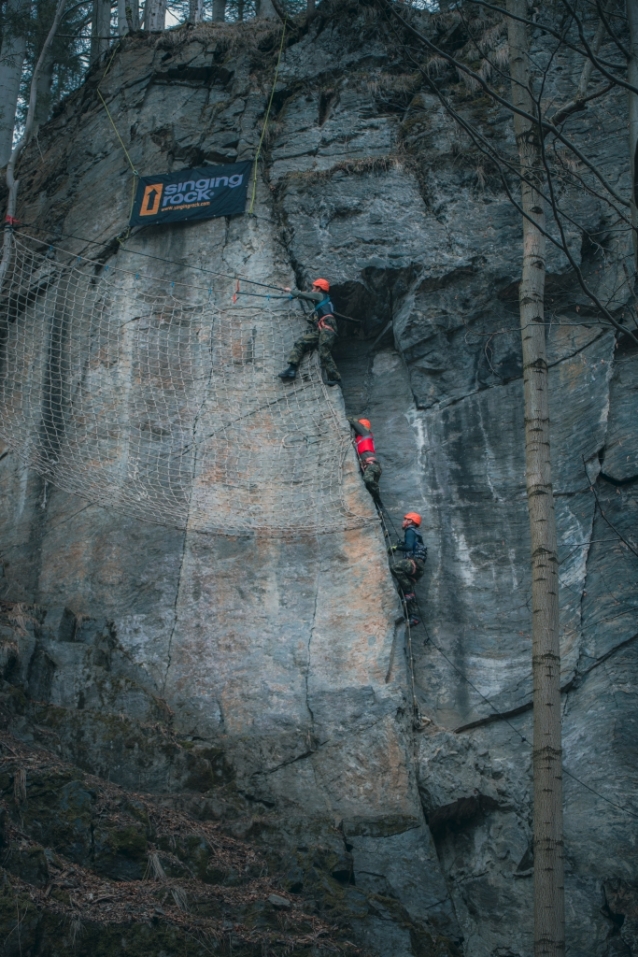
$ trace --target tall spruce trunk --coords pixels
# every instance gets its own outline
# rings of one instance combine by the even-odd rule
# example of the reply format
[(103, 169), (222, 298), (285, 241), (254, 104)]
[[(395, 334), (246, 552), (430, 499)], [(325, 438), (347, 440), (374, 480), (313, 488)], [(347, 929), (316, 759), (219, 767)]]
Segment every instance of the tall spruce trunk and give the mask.
[(111, 15), (111, 5), (110, 0), (93, 0), (92, 23), (92, 29), (90, 53), (91, 63), (98, 61), (103, 54), (108, 50), (110, 45)]
[[(550, 432), (548, 384), (544, 315), (545, 268), (544, 205), (539, 192), (542, 180), (541, 132), (537, 124), (514, 113), (514, 126), (521, 171), (531, 184), (522, 183), (521, 200), (523, 211), (523, 260), (519, 299), (523, 359), (527, 495), (531, 537), (532, 594), (532, 634), (534, 713), (533, 767), (534, 781), (533, 841), (534, 849), (534, 957), (563, 957), (565, 944), (562, 769), (557, 541), (550, 459)], [(508, 31), (513, 105), (535, 116), (536, 112), (530, 88), (529, 45), (526, 25), (508, 16)], [(526, 0), (507, 0), (507, 11), (519, 18), (527, 18)]]
[(139, 19), (139, 0), (118, 0), (117, 5), (118, 33), (122, 37), (139, 29), (140, 24)]
[(161, 31), (165, 30), (165, 20), (166, 16), (167, 0), (147, 0), (145, 11), (145, 29), (150, 32)]
[(271, 0), (256, 0), (256, 17), (263, 19), (277, 19), (277, 13)]
[(15, 177), (16, 168), (22, 152), (37, 127), (36, 117), (39, 82), (43, 66), (48, 59), (52, 44), (60, 25), (68, 0), (58, 0), (54, 16), (34, 69), (31, 81), (27, 117), (22, 135), (13, 148), (6, 170), (7, 200), (5, 222), (9, 228), (4, 229), (2, 256), (0, 263), (0, 288), (1, 288), (11, 261), (13, 249), (13, 223), (15, 219), (19, 182)]
[[(634, 258), (638, 263), (638, 96), (629, 90), (628, 97), (630, 164), (632, 189), (631, 194), (631, 213), (633, 229)], [(628, 66), (628, 80), (634, 87), (638, 87), (638, 0), (628, 0), (626, 5), (630, 40)]]
[(23, 66), (26, 50), (26, 38), (31, 3), (27, 0), (8, 0), (0, 56), (0, 167), (6, 166), (12, 152), (15, 118)]

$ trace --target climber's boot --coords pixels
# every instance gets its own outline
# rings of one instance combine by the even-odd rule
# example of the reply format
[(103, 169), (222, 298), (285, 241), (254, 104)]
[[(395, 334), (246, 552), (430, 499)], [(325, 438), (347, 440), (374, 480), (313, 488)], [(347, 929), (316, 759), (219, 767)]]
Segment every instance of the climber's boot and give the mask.
[(336, 379), (330, 378), (327, 377), (325, 381), (326, 385), (330, 386), (341, 385), (341, 381), (340, 379)]
[(416, 596), (414, 592), (404, 593), (403, 598), (407, 616), (408, 623), (410, 627), (414, 627), (420, 623), (420, 619), (415, 614), (413, 610), (416, 600)]
[(292, 380), (296, 378), (297, 372), (297, 366), (291, 363), (285, 370), (278, 374), (278, 377), (283, 380), (290, 379)]

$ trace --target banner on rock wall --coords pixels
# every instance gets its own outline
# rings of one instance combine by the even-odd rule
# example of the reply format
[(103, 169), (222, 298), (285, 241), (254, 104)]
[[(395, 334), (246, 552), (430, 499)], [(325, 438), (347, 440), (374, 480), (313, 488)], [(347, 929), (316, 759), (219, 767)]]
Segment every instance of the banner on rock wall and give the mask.
[(140, 178), (138, 184), (130, 222), (130, 226), (164, 224), (187, 220), (200, 220), (215, 217), (236, 215), (244, 212), (252, 161), (212, 167), (208, 166)]

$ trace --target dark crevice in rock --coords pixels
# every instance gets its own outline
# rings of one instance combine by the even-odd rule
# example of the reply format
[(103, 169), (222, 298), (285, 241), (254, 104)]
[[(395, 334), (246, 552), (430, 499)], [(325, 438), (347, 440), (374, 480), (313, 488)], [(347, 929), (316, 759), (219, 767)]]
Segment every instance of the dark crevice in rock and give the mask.
[(402, 633), (405, 623), (404, 619), (400, 618), (395, 622), (392, 645), (388, 663), (388, 667), (385, 679), (386, 684), (390, 683), (396, 653), (396, 649), (399, 633)]
[(454, 733), (457, 734), (490, 724), (499, 721), (506, 721), (511, 718), (515, 717), (532, 709), (533, 705), (531, 700), (511, 710), (500, 712), (495, 712), (483, 718), (476, 719), (476, 720), (460, 726), (454, 729)]
[(638, 475), (633, 475), (623, 479), (617, 479), (601, 470), (599, 474), (599, 478), (614, 486), (619, 487), (626, 486), (638, 482)]
[(488, 812), (503, 809), (497, 801), (488, 796), (476, 791), (472, 796), (460, 798), (450, 804), (441, 806), (431, 811), (426, 813), (426, 819), (431, 832), (435, 840), (441, 840), (448, 836), (478, 824)]
[(318, 748), (328, 743), (325, 741), (317, 743), (317, 747), (307, 750), (300, 754), (281, 762), (281, 763), (272, 768), (267, 769), (263, 771), (256, 772), (254, 776), (256, 777), (273, 774), (282, 769), (312, 756)]
[[(179, 568), (175, 588), (173, 607), (173, 622), (169, 636), (167, 648), (167, 656), (166, 665), (162, 687), (162, 693), (164, 693), (171, 664), (172, 648), (172, 644), (177, 626), (180, 594), (187, 547), (187, 536), (185, 532), (182, 537), (182, 546), (179, 564)], [(222, 732), (223, 730), (223, 714), (222, 716)]]
[[(617, 653), (631, 645), (638, 639), (638, 632), (632, 636), (616, 645), (599, 658), (593, 659), (593, 663), (586, 668), (582, 669), (578, 668), (577, 672), (571, 682), (563, 689), (568, 692), (577, 689), (584, 678), (595, 669), (607, 661)], [(589, 657), (581, 653), (581, 658)]]
[[(612, 657), (619, 651), (632, 644), (638, 637), (638, 633), (615, 646), (583, 671), (577, 670), (576, 674), (567, 682), (561, 686), (561, 694), (567, 694), (572, 691), (577, 690), (585, 676)], [(508, 711), (495, 713), (458, 727), (454, 729), (454, 733), (458, 734), (499, 721), (506, 721), (534, 708), (531, 700), (516, 708)]]
[(319, 114), (318, 118), (319, 126), (323, 126), (328, 118), (331, 106), (336, 100), (338, 95), (334, 88), (321, 90), (319, 104)]
[(305, 696), (306, 706), (310, 717), (311, 729), (310, 734), (314, 736), (314, 715), (310, 703), (309, 686), (309, 682), (311, 666), (311, 646), (314, 634), (318, 603), (318, 589), (315, 594), (312, 618), (312, 623), (309, 629), (307, 648), (307, 663), (304, 676), (305, 688)]
[[(523, 377), (522, 374), (509, 377), (501, 377), (500, 381), (487, 384), (457, 397), (437, 399), (430, 404), (424, 405), (415, 393), (415, 406), (418, 410), (430, 412), (438, 410), (450, 409), (467, 400), (473, 398), (477, 395), (488, 390), (508, 386), (517, 381), (522, 381)], [(561, 357), (554, 362), (548, 363), (548, 368), (555, 368), (577, 356), (603, 337), (607, 333), (606, 329), (597, 337), (588, 341), (585, 345)], [(407, 357), (399, 344), (398, 348), (402, 355), (409, 371), (411, 367), (411, 360)]]

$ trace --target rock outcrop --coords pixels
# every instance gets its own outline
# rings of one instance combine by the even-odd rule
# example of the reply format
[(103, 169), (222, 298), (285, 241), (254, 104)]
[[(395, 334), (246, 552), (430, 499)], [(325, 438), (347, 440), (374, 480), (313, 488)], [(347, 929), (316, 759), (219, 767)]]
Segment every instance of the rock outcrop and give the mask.
[[(221, 534), (142, 521), (122, 510), (61, 492), (25, 466), (13, 447), (0, 460), (2, 500), (4, 715), (20, 746), (2, 742), (12, 778), (1, 779), (3, 794), (16, 787), (4, 867), (15, 894), (30, 894), (43, 920), (30, 945), (38, 956), (58, 925), (45, 893), (63, 857), (100, 879), (136, 884), (135, 948), (171, 952), (192, 933), (177, 893), (156, 934), (141, 881), (149, 854), (163, 872), (217, 867), (207, 850), (180, 851), (182, 837), (131, 824), (164, 803), (183, 814), (174, 829), (188, 835), (187, 819), (212, 821), (242, 845), (240, 857), (266, 861), (262, 885), (232, 903), (238, 948), (252, 946), (248, 926), (261, 928), (275, 949), (274, 918), (293, 900), (299, 952), (320, 952), (301, 932), (313, 913), (336, 947), (354, 939), (364, 952), (386, 957), (429, 954), (503, 957), (531, 955), (531, 671), (528, 551), (516, 286), (520, 268), (520, 222), (497, 184), (483, 181), (453, 123), (423, 86), (413, 60), (373, 8), (324, 6), (322, 11), (291, 33), (281, 65), (257, 188), (255, 215), (139, 232), (118, 244), (127, 222), (131, 195), (127, 163), (95, 91), (100, 81), (136, 168), (143, 174), (253, 157), (267, 104), (280, 33), (271, 24), (205, 25), (125, 40), (105, 76), (103, 64), (61, 108), (24, 160), (20, 217), (40, 239), (141, 274), (147, 289), (197, 279), (198, 269), (214, 271), (218, 307), (230, 302), (236, 274), (283, 286), (329, 275), (339, 311), (361, 322), (343, 326), (337, 357), (345, 387), (318, 396), (348, 438), (346, 414), (365, 414), (372, 422), (383, 468), (382, 499), (395, 525), (407, 507), (421, 512), (430, 559), (418, 592), (427, 629), (413, 632), (409, 650), (380, 525), (349, 453), (342, 472), (343, 495), (363, 521), (342, 531)], [(565, 758), (568, 954), (602, 957), (638, 954), (635, 839), (636, 555), (636, 349), (580, 314), (586, 304), (565, 259), (550, 254), (553, 471), (560, 536)], [(617, 178), (617, 131), (625, 126), (621, 96), (612, 109), (573, 120), (576, 135), (597, 150), (598, 162)], [(40, 787), (59, 803), (71, 788), (85, 823), (75, 837), (28, 830), (22, 803), (39, 809)], [(446, 79), (460, 109), (505, 142), (512, 137), (508, 117)], [(115, 785), (135, 794), (101, 842), (91, 821)], [(573, 197), (581, 215), (610, 245), (612, 228), (594, 197)], [(21, 778), (27, 745), (50, 750), (53, 768)], [(572, 238), (592, 283), (612, 282), (591, 251)], [(27, 833), (28, 861), (15, 862), (17, 820)], [(218, 897), (199, 912), (224, 923)], [(209, 884), (233, 885), (231, 864)], [(5, 893), (4, 930), (16, 923)], [(422, 722), (413, 721), (412, 681)], [(117, 827), (134, 843), (119, 848)], [(91, 852), (81, 843), (92, 826)]]

